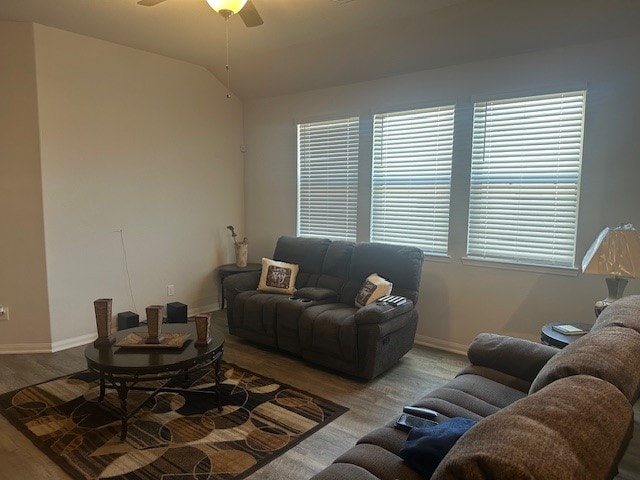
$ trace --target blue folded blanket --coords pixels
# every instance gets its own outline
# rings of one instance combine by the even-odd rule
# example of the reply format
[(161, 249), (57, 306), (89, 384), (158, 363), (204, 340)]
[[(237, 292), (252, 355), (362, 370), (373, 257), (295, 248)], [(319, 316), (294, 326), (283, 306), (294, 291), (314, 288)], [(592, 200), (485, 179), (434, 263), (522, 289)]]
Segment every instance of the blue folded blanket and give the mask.
[(459, 417), (453, 417), (433, 426), (420, 428), (413, 428), (409, 433), (404, 446), (398, 454), (414, 469), (427, 477), (431, 477), (440, 462), (461, 436), (477, 422), (470, 419)]

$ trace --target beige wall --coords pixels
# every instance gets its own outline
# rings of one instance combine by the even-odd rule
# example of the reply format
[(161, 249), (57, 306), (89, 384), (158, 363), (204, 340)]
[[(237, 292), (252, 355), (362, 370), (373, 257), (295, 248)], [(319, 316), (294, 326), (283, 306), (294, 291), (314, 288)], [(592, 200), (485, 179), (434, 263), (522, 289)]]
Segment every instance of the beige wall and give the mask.
[[(472, 106), (474, 99), (507, 94), (520, 95), (543, 93), (548, 89), (587, 88), (588, 94), (577, 248), (577, 264), (597, 234), (604, 226), (630, 221), (640, 227), (640, 190), (637, 186), (640, 178), (640, 136), (637, 132), (640, 121), (640, 58), (637, 54), (640, 36), (607, 42), (573, 47), (457, 66), (312, 92), (244, 102), (245, 136), (247, 148), (245, 182), (248, 235), (252, 242), (251, 260), (271, 255), (277, 236), (296, 232), (296, 121), (356, 113), (369, 119), (372, 111), (454, 102), (457, 108), (450, 228), (450, 262), (443, 263), (427, 260), (424, 265), (419, 312), (418, 341), (455, 350), (463, 350), (476, 334), (483, 331), (498, 332), (534, 339), (539, 338), (540, 325), (550, 321), (593, 322), (593, 302), (606, 296), (604, 278), (591, 276), (568, 276), (462, 265), (461, 260), (465, 253), (470, 155)], [(361, 153), (361, 197), (368, 197), (368, 150), (366, 146)], [(640, 293), (640, 280), (630, 281), (626, 293)], [(367, 240), (367, 228), (360, 227), (359, 240)], [(368, 223), (365, 212), (360, 218), (363, 225)], [(364, 131), (361, 137), (367, 146), (367, 135)]]
[[(232, 259), (231, 244), (226, 225), (233, 224), (244, 232), (243, 204), (242, 111), (238, 99), (226, 100), (224, 87), (205, 69), (183, 62), (36, 24), (35, 37), (47, 265), (52, 339), (55, 349), (86, 340), (96, 332), (92, 301), (101, 297), (113, 297), (113, 313), (133, 309), (119, 230), (123, 230), (135, 307), (144, 319), (144, 306), (175, 301), (186, 303), (192, 311), (218, 305), (214, 268)], [(168, 284), (175, 285), (175, 296), (167, 297)]]
[(28, 344), (30, 349), (47, 350), (50, 339), (45, 259), (38, 124), (38, 112), (36, 92), (33, 25), (24, 23), (0, 22), (0, 218), (2, 222), (0, 229), (0, 304), (8, 306), (10, 315), (9, 322), (0, 322), (0, 352), (11, 352)]

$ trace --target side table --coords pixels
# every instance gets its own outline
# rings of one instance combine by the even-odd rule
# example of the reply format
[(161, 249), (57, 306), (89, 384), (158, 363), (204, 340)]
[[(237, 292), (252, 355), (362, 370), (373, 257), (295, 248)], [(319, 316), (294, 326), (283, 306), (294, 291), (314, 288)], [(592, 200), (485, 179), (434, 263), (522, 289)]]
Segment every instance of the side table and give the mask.
[(249, 263), (244, 267), (239, 267), (235, 264), (229, 264), (223, 265), (218, 268), (219, 282), (219, 306), (220, 310), (225, 308), (225, 297), (223, 283), (224, 279), (230, 275), (247, 272), (257, 272), (261, 271), (262, 265), (258, 263)]
[[(552, 322), (544, 325), (541, 330), (541, 341), (543, 344), (553, 346), (559, 348), (564, 348), (569, 344), (582, 337), (585, 334), (573, 335), (566, 335), (556, 331), (552, 327), (556, 325), (563, 325), (568, 323), (566, 322)], [(570, 323), (579, 328), (589, 331), (593, 325), (585, 323)]]

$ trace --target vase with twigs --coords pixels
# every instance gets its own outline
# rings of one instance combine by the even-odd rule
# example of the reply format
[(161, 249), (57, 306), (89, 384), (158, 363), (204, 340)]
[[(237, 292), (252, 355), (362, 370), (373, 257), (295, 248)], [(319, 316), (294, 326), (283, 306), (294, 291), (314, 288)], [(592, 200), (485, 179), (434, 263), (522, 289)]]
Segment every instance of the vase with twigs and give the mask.
[(229, 224), (226, 228), (230, 230), (234, 243), (235, 252), (236, 258), (236, 265), (239, 267), (246, 267), (248, 259), (248, 242), (247, 237), (244, 237), (242, 241), (236, 241), (237, 234), (236, 234), (233, 226)]

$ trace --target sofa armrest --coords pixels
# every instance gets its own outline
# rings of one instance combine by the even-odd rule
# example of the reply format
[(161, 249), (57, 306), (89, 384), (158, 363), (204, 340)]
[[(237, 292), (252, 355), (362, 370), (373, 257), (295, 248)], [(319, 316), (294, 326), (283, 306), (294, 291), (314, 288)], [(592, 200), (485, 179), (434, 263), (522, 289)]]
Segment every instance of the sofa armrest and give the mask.
[(234, 296), (243, 291), (254, 290), (258, 288), (261, 272), (245, 272), (241, 273), (235, 274), (229, 276), (224, 279), (223, 286), (224, 287), (226, 296)]
[(538, 373), (551, 357), (555, 355), (559, 350), (555, 348), (527, 340), (494, 334), (482, 333), (475, 338), (468, 348), (467, 356), (472, 364), (491, 368), (518, 378), (532, 382)]
[(431, 480), (535, 479), (611, 479), (616, 477), (618, 464), (631, 438), (633, 429), (633, 408), (617, 388), (603, 380), (588, 375), (577, 375), (558, 380), (539, 391), (509, 405), (481, 420), (455, 443), (433, 474)]
[(395, 307), (391, 305), (379, 305), (374, 302), (357, 310), (354, 317), (356, 325), (373, 324), (377, 324), (385, 322), (413, 310), (414, 306), (412, 300), (408, 300), (403, 304)]

